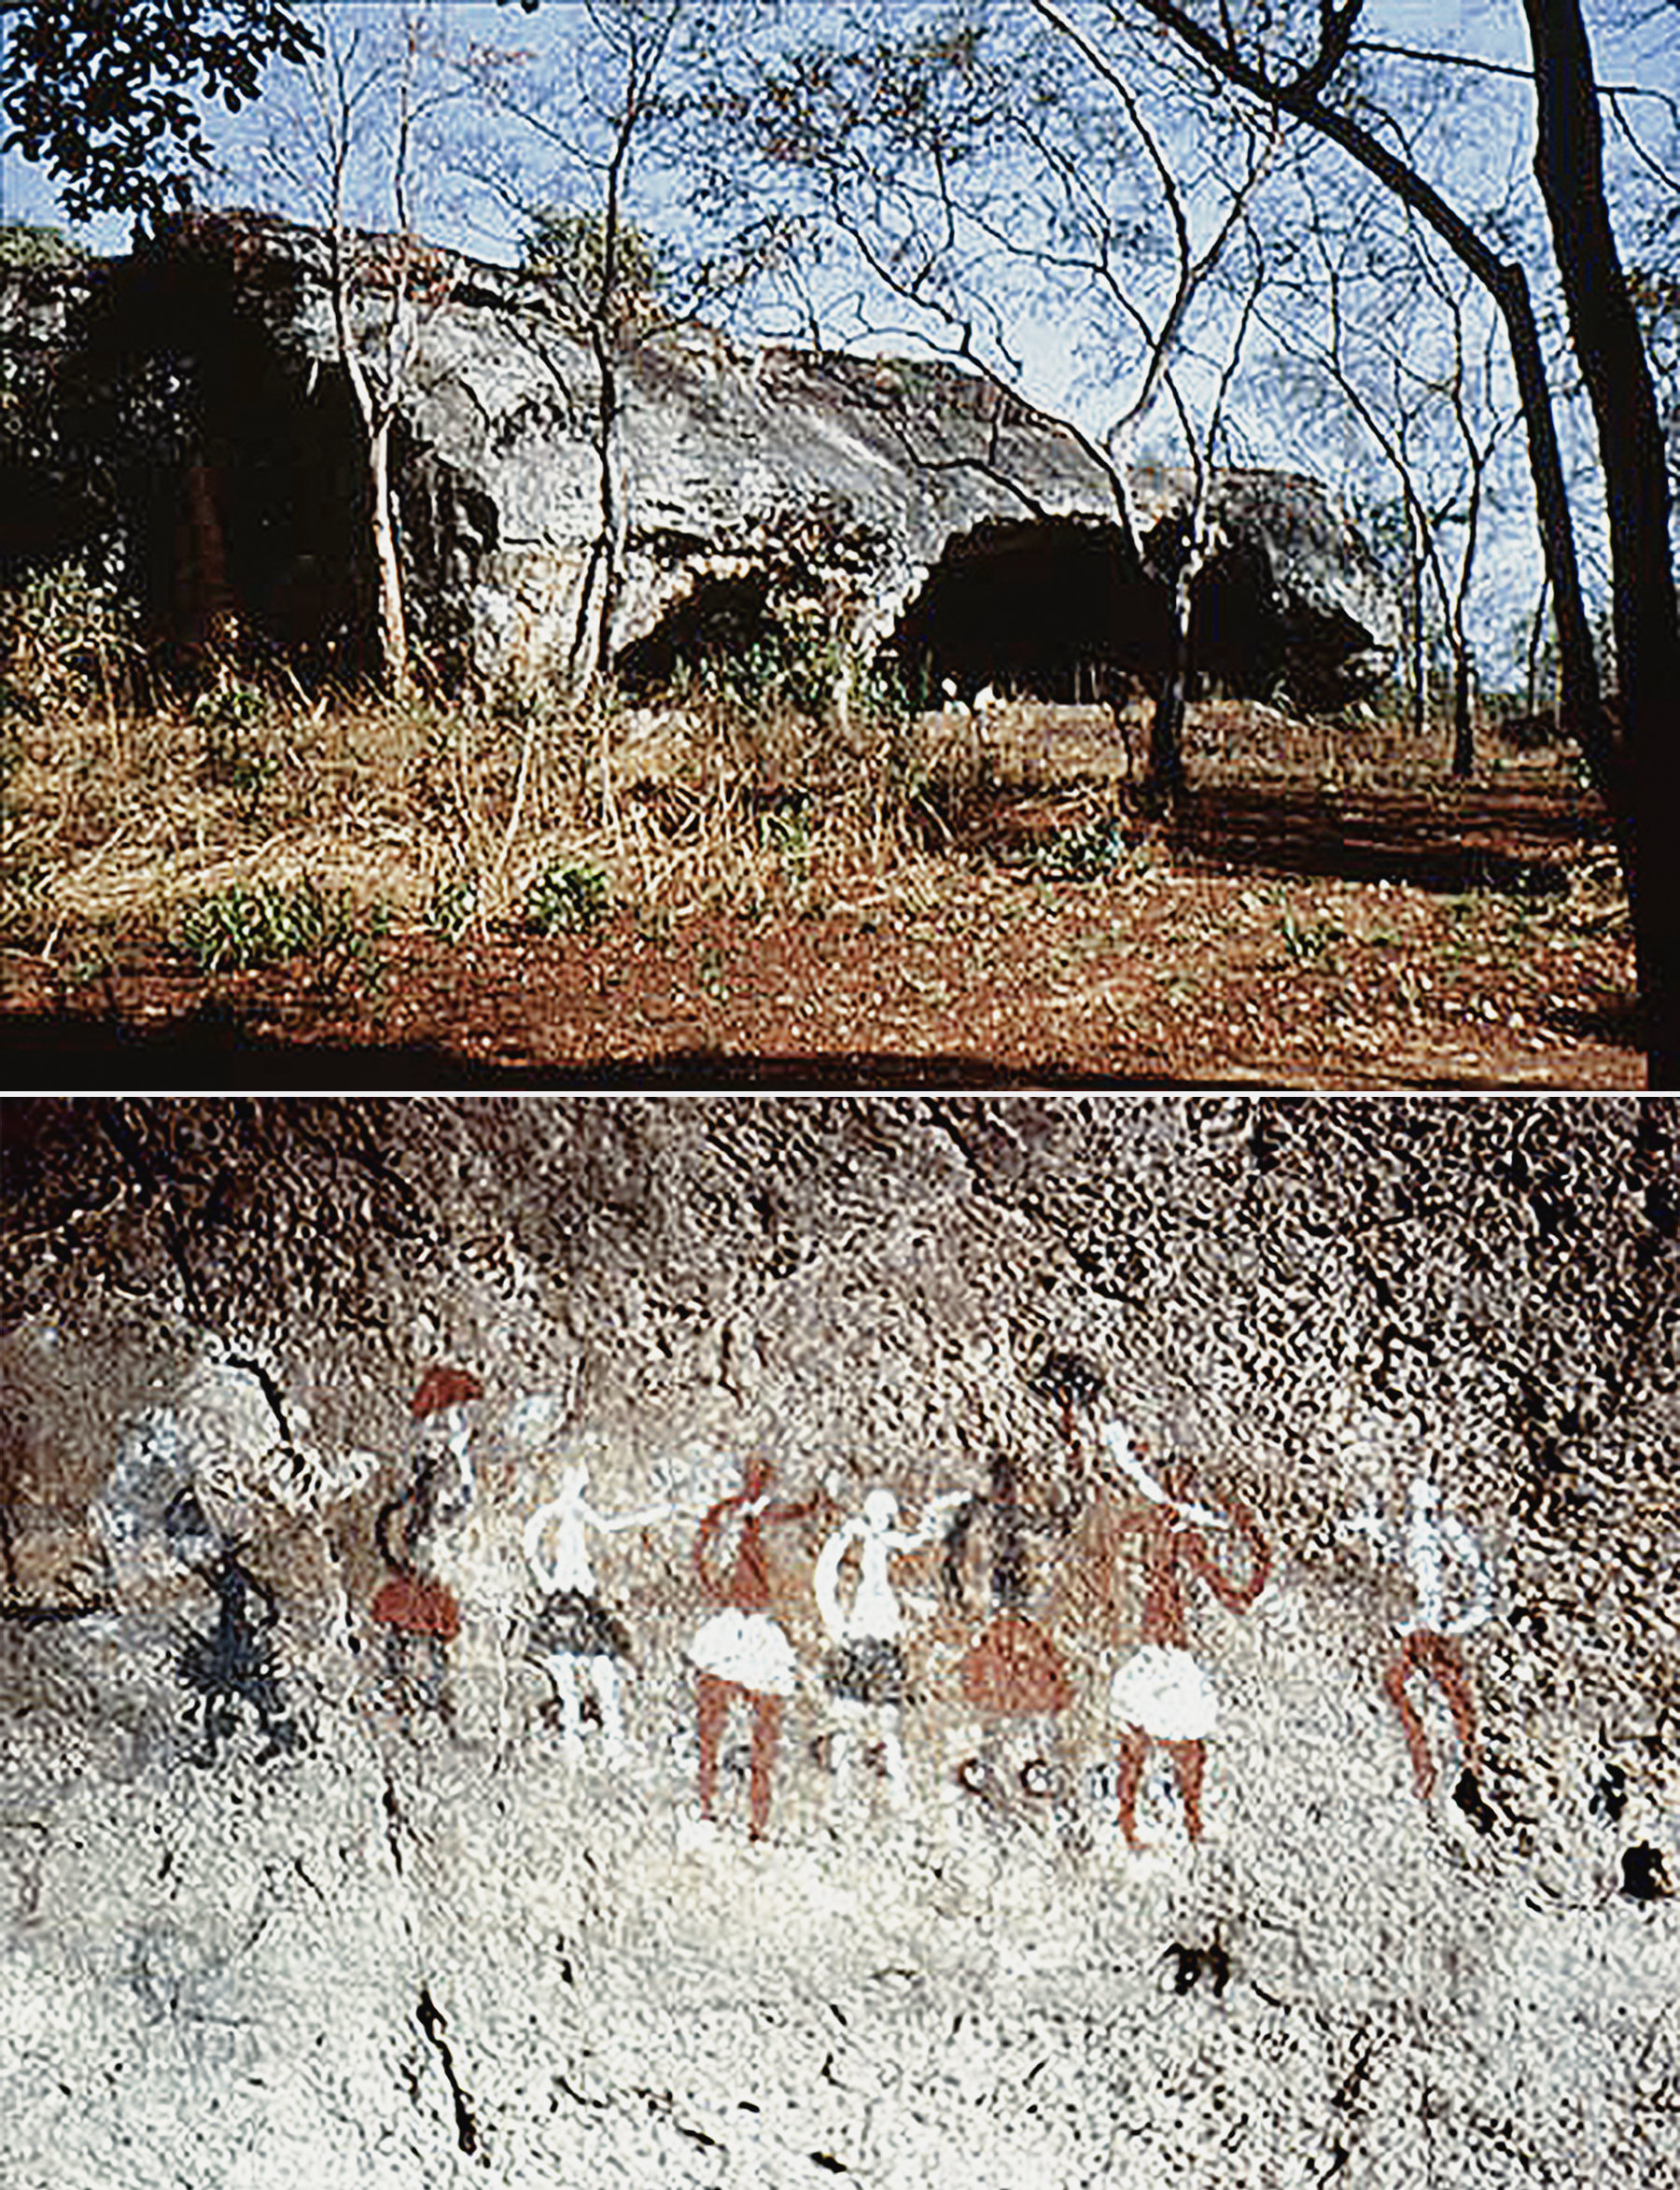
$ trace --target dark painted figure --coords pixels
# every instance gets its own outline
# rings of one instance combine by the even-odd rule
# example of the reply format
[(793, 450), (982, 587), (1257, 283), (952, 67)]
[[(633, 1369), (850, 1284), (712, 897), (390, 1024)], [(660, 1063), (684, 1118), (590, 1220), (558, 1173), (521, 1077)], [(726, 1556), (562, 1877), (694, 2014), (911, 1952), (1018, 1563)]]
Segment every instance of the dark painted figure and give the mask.
[[(237, 1547), (219, 1540), (189, 1491), (174, 1504), (164, 1524), (179, 1553), (199, 1572), (217, 1599), (217, 1623), (209, 1633), (188, 1637), (177, 1662), (177, 1678), (203, 1697), (203, 1750), (191, 1761), (208, 1766), (217, 1762), (220, 1744), (237, 1734), (243, 1706), (254, 1713), (263, 1746), (256, 1761), (260, 1763), (301, 1748), (303, 1735), (287, 1709), (276, 1668), (273, 1631), (279, 1616), (274, 1593), (245, 1565)], [(213, 1559), (205, 1565), (192, 1551), (218, 1544)]]
[(458, 1516), (471, 1501), (473, 1483), (468, 1451), (467, 1403), (482, 1397), (482, 1385), (469, 1372), (438, 1366), (428, 1370), (411, 1405), (411, 1417), (424, 1433), (410, 1483), (378, 1510), (374, 1537), (391, 1573), (373, 1597), (371, 1616), (385, 1634), (385, 1675), (388, 1692), (399, 1704), (436, 1709), (447, 1720), (450, 1708), (445, 1686), (448, 1647), (460, 1632), (460, 1611), (455, 1596), (445, 1582), (422, 1571), (419, 1560), (423, 1541), (437, 1524)]
[(1104, 1390), (1102, 1372), (1083, 1356), (1071, 1352), (1052, 1352), (1045, 1356), (1030, 1380), (1030, 1389), (1057, 1409), (1063, 1437), (1071, 1451), (1077, 1450), (1077, 1416), (1093, 1412)]
[[(1011, 1453), (995, 1452), (990, 1462), (989, 1495), (966, 1501), (957, 1513), (945, 1536), (942, 1577), (945, 1596), (960, 1611), (966, 1611), (964, 1568), (977, 1526), (985, 1528), (989, 1552), (988, 1582), (993, 1614), (973, 1640), (961, 1662), (960, 1683), (964, 1702), (984, 1720), (1052, 1720), (1071, 1702), (1072, 1686), (1054, 1640), (1026, 1610), (1031, 1589), (1027, 1537), (1033, 1531), (1065, 1535), (1069, 1523), (1062, 1515), (1036, 1513), (1020, 1499), (1017, 1465)], [(1022, 1786), (1030, 1793), (1049, 1791), (1057, 1776), (1046, 1759), (1035, 1756), (1022, 1770)], [(971, 1759), (959, 1769), (959, 1780), (976, 1791), (986, 1781), (986, 1768), (979, 1759)]]

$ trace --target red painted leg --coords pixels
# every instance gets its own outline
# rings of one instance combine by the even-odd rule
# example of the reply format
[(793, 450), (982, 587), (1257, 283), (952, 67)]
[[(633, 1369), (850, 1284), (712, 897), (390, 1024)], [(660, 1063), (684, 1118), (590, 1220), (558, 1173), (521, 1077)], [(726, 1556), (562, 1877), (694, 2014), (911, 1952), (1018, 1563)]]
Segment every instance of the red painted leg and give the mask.
[(1467, 1674), (1458, 1651), (1450, 1640), (1444, 1639), (1434, 1656), (1433, 1671), (1449, 1705), (1459, 1737), (1465, 1766), (1474, 1772), (1479, 1768), (1475, 1707)]
[(1201, 1799), (1205, 1770), (1205, 1748), (1200, 1741), (1172, 1742), (1167, 1745), (1172, 1756), (1183, 1803), (1188, 1836), (1194, 1842), (1202, 1836)]
[(759, 1840), (766, 1829), (770, 1808), (774, 1765), (784, 1704), (780, 1697), (761, 1694), (755, 1698), (750, 1772), (750, 1838)]
[(728, 1712), (732, 1684), (714, 1675), (702, 1671), (698, 1672), (697, 1716), (699, 1756), (698, 1788), (701, 1814), (708, 1818), (712, 1816), (715, 1798), (719, 1751)]
[(1127, 1729), (1123, 1737), (1118, 1764), (1118, 1793), (1119, 1819), (1127, 1846), (1135, 1848), (1140, 1846), (1136, 1831), (1136, 1802), (1142, 1776), (1149, 1740), (1139, 1729)]
[(1435, 1768), (1421, 1722), (1406, 1692), (1406, 1682), (1414, 1664), (1413, 1637), (1408, 1639), (1399, 1658), (1385, 1676), (1385, 1688), (1401, 1720), (1412, 1762), (1419, 1794), (1426, 1799), (1431, 1794), (1435, 1780)]

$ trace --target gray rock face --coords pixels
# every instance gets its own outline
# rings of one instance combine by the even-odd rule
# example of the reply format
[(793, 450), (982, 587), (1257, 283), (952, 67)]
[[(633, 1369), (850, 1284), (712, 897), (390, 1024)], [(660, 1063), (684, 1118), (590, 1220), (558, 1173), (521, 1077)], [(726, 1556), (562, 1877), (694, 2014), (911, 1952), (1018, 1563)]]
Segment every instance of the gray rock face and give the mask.
[[(1680, 1431), (1680, 1111), (1665, 1102), (912, 1100), (12, 1104), (0, 1131), (0, 2176), (25, 2185), (521, 2183), (1146, 2185), (1675, 2185), (1676, 2054), (1675, 1442)], [(704, 1674), (733, 1666), (709, 1819), (699, 1815)], [(1134, 1720), (1150, 1731), (1130, 1848), (1118, 1824)], [(589, 1572), (566, 1568), (581, 1465)], [(767, 1730), (775, 1734), (762, 1837), (748, 1836)], [(1204, 1832), (1192, 1837), (1186, 1773), (1199, 1742)], [(1104, 1427), (1124, 1418), (1148, 1448), (1127, 1460)]]
[[(1140, 473), (1135, 533), (1121, 521), (1113, 483), (1075, 433), (974, 379), (940, 365), (740, 350), (705, 330), (649, 336), (616, 362), (608, 433), (595, 354), (560, 324), (539, 282), (436, 253), (425, 275), (397, 460), (404, 558), (418, 625), (434, 649), (482, 678), (541, 680), (586, 667), (600, 645), (609, 545), (616, 569), (605, 613), (606, 651), (632, 686), (773, 628), (864, 652), (895, 647), (913, 684), (1006, 682), (1050, 696), (1087, 696), (1116, 670), (1151, 674), (1167, 642), (1162, 583), (1190, 490), (1184, 476)], [(354, 423), (337, 371), (324, 237), (273, 221), (229, 216), (180, 229), (143, 257), (111, 269), (89, 327), (84, 373), (151, 347), (168, 354), (184, 390), (172, 461), (212, 511), (229, 606), (255, 629), (292, 647), (365, 625)], [(1199, 647), (1205, 667), (1239, 686), (1333, 704), (1382, 673), (1398, 639), (1395, 605), (1366, 548), (1310, 480), (1234, 472), (1215, 481), (1211, 506), (1221, 547), (1201, 585)], [(358, 306), (371, 343), (389, 296), (369, 284)]]

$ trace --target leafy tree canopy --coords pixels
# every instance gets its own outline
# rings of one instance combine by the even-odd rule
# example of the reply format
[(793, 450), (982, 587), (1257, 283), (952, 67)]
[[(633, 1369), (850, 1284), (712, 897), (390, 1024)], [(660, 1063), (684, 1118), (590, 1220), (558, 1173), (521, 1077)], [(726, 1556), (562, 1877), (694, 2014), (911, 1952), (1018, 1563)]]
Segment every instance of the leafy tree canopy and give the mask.
[(611, 223), (602, 212), (544, 209), (530, 215), (522, 247), (523, 270), (548, 282), (567, 323), (579, 332), (596, 323), (620, 340), (646, 332), (657, 321), (665, 271), (658, 246), (632, 223)]
[(65, 209), (77, 220), (104, 212), (133, 213), (147, 221), (190, 202), (190, 170), (207, 164), (210, 151), (202, 125), (201, 101), (217, 100), (231, 113), (256, 96), (266, 62), (276, 55), (294, 63), (317, 49), (317, 40), (297, 7), (283, 0), (15, 0), (9, 14), (6, 83), (0, 107), (7, 128), (4, 147), (41, 163), (61, 186)]
[(38, 224), (8, 221), (0, 224), (0, 267), (10, 269), (31, 269), (73, 263), (84, 255), (80, 247), (55, 228)]

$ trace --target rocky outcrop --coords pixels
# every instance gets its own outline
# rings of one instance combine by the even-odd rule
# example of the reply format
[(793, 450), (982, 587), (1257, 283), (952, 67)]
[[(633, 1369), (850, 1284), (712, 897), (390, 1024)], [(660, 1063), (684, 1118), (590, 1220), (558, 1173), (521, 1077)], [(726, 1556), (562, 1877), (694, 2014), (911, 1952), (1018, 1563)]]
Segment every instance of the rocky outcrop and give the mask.
[[(938, 364), (740, 349), (704, 329), (648, 335), (616, 360), (606, 398), (594, 352), (561, 323), (540, 282), (435, 252), (419, 277), (418, 336), (396, 458), (403, 553), (417, 626), (436, 654), (484, 679), (562, 677), (586, 667), (602, 644), (625, 683), (646, 686), (686, 661), (775, 632), (868, 654), (891, 649), (913, 690), (990, 681), (1051, 695), (1086, 696), (1116, 671), (1150, 675), (1167, 645), (1163, 573), (1182, 526), (1188, 480), (1154, 471), (1130, 482), (1141, 522), (1123, 522), (1113, 479), (1076, 433), (966, 374)], [(223, 592), (196, 621), (229, 615), (285, 649), (341, 655), (363, 643), (370, 583), (358, 538), (356, 425), (336, 363), (325, 239), (276, 221), (229, 216), (179, 226), (131, 260), (108, 266), (70, 329), (63, 384), (94, 434), (115, 430), (100, 386), (116, 378), (133, 390), (126, 431), (151, 433), (158, 446), (129, 462), (129, 521), (161, 624), (193, 624), (178, 598), (181, 529), (193, 533)], [(1199, 650), (1207, 670), (1239, 687), (1333, 704), (1381, 674), (1398, 633), (1393, 601), (1367, 550), (1320, 486), (1300, 477), (1222, 473), (1211, 494), (1218, 550), (1200, 587)], [(372, 276), (357, 306), (371, 330), (389, 301)]]
[[(1677, 1776), (1674, 1715), (1680, 1115), (1666, 1102), (828, 1101), (13, 1103), (0, 1127), (0, 2176), (60, 2190), (128, 2183), (797, 2185), (1253, 2183), (1674, 2185)], [(1136, 1726), (1147, 1722), (1132, 1849), (1119, 1822)], [(709, 1694), (716, 1740), (708, 1819), (699, 1814)]]

